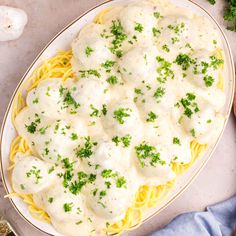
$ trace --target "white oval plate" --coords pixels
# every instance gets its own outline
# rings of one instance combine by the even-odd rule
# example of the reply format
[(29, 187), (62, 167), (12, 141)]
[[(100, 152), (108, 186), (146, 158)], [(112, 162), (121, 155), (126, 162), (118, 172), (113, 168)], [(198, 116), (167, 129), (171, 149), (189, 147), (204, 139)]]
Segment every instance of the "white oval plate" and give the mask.
[[(83, 26), (94, 19), (94, 18), (99, 12), (108, 7), (123, 3), (127, 3), (127, 0), (109, 0), (91, 9), (79, 17), (65, 28), (51, 40), (51, 41), (38, 56), (29, 68), (18, 85), (12, 97), (9, 105), (2, 125), (1, 136), (1, 172), (4, 185), (6, 189), (7, 193), (11, 193), (12, 189), (9, 176), (7, 169), (9, 164), (9, 151), (11, 142), (16, 135), (16, 132), (11, 119), (12, 107), (12, 102), (16, 93), (20, 87), (29, 77), (32, 73), (44, 60), (53, 56), (59, 48), (66, 50), (70, 48), (72, 40)], [(230, 113), (233, 98), (234, 78), (234, 68), (232, 56), (227, 40), (222, 30), (215, 20), (213, 19), (211, 15), (198, 5), (190, 0), (182, 0), (178, 1), (172, 0), (174, 4), (187, 8), (199, 15), (205, 16), (210, 20), (217, 30), (221, 38), (225, 57), (225, 68), (224, 73), (226, 100), (225, 108), (222, 111), (226, 118), (224, 126), (216, 142), (210, 146), (206, 153), (196, 161), (195, 165), (187, 172), (177, 178), (177, 182), (175, 186), (171, 191), (168, 197), (157, 206), (146, 213), (144, 220), (146, 220), (155, 215), (165, 208), (169, 204), (175, 200), (190, 184), (192, 181), (202, 169), (209, 159), (213, 152), (221, 137)], [(37, 220), (31, 216), (25, 203), (19, 198), (14, 198), (10, 200), (16, 210), (23, 218), (40, 231), (52, 235), (59, 236), (60, 234), (49, 224)]]

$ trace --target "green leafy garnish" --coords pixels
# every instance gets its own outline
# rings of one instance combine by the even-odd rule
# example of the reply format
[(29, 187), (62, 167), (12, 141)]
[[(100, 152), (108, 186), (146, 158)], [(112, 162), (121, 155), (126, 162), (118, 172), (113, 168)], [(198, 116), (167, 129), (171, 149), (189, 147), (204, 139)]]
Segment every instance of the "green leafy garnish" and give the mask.
[(143, 30), (143, 25), (139, 23), (136, 22), (135, 24), (136, 24), (134, 29), (136, 30), (134, 31), (137, 31), (141, 33)]
[(86, 47), (85, 52), (86, 56), (89, 57), (94, 50), (90, 47)]
[(35, 178), (35, 184), (38, 184), (40, 179), (42, 179), (42, 176), (40, 176), (40, 172), (42, 171), (35, 166), (31, 166), (33, 167), (26, 173), (26, 175), (28, 178), (32, 176), (36, 177)]
[(203, 80), (204, 80), (206, 87), (208, 87), (212, 86), (212, 85), (214, 81), (213, 77), (211, 76), (205, 75), (207, 76), (204, 76)]
[(73, 204), (74, 203), (65, 203), (63, 206), (65, 212), (70, 212), (72, 210)]
[(90, 75), (92, 75), (99, 78), (101, 77), (101, 75), (97, 70), (93, 69), (88, 69), (90, 70), (79, 70), (79, 71), (81, 78), (85, 78), (89, 76)]
[(133, 111), (129, 108), (120, 108), (114, 111), (114, 117), (118, 122), (120, 124), (124, 124), (125, 120), (124, 122), (124, 118), (129, 117), (131, 116), (129, 115), (131, 114), (127, 113)]
[(176, 144), (181, 145), (180, 140), (178, 137), (173, 137), (173, 144)]
[(158, 117), (154, 112), (150, 111), (148, 114), (148, 118), (145, 120), (148, 122), (154, 122)]
[(164, 93), (165, 95), (165, 88), (159, 87), (158, 87), (155, 92), (153, 96), (153, 97), (157, 99), (157, 102), (160, 102), (160, 98), (163, 97)]
[(90, 158), (90, 157), (93, 153), (92, 149), (96, 143), (92, 143), (91, 140), (90, 136), (86, 137), (85, 138), (85, 143), (83, 147), (80, 146), (80, 144), (76, 151), (76, 156), (80, 158)]
[(182, 70), (186, 71), (190, 66), (190, 65), (194, 63), (194, 60), (190, 58), (187, 54), (179, 54), (176, 59), (175, 62), (176, 63), (182, 67)]
[(157, 56), (156, 59), (159, 64), (158, 68), (157, 66), (157, 71), (158, 75), (157, 80), (161, 83), (165, 83), (168, 78), (169, 78), (173, 79), (174, 77), (174, 73), (171, 69), (171, 63), (167, 61), (163, 58), (159, 56)]
[(199, 110), (200, 112), (200, 110), (196, 102), (195, 101), (196, 96), (192, 93), (188, 93), (187, 92), (186, 97), (182, 98), (176, 105), (176, 106), (180, 107), (180, 105), (182, 105), (184, 109), (184, 115), (188, 117), (188, 118), (192, 118), (191, 117), (193, 113), (197, 113)]
[(114, 85), (118, 83), (118, 78), (116, 76), (112, 75), (111, 77), (110, 75), (106, 81), (111, 85)]
[(147, 166), (147, 160), (150, 165), (154, 167), (158, 164), (165, 165), (166, 163), (166, 162), (160, 159), (160, 153), (155, 150), (157, 149), (153, 146), (152, 146), (145, 142), (144, 142), (137, 146), (135, 147), (136, 153), (137, 156), (142, 168), (146, 166)]

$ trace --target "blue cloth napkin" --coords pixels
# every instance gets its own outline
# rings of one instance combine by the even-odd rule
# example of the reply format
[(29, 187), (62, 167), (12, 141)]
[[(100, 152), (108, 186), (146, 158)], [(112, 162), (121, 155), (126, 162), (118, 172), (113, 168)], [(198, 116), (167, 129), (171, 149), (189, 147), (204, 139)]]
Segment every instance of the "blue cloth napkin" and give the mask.
[(207, 207), (205, 212), (193, 212), (179, 215), (175, 218), (165, 227), (161, 230), (157, 232), (151, 234), (150, 236), (232, 236), (234, 231), (236, 227), (236, 196), (230, 199), (220, 203)]

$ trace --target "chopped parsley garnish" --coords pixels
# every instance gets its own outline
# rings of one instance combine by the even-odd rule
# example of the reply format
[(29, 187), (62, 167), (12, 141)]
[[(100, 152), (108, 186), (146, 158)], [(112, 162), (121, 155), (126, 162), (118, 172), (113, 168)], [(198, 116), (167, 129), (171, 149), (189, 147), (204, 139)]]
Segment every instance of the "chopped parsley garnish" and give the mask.
[(103, 190), (102, 191), (101, 190), (99, 194), (100, 198), (101, 199), (108, 194), (105, 192), (107, 191)]
[(107, 106), (108, 105), (104, 104), (102, 106), (102, 114), (105, 116), (107, 113)]
[(101, 174), (102, 177), (105, 178), (110, 178), (112, 176), (112, 172), (114, 172), (110, 169), (104, 169)]
[(207, 121), (208, 124), (212, 122), (212, 120), (210, 119), (208, 120)]
[(196, 96), (195, 95), (191, 93), (187, 93), (186, 95), (187, 96), (183, 98), (175, 105), (179, 107), (181, 103), (182, 107), (183, 105), (184, 111), (184, 115), (188, 117), (188, 118), (192, 118), (191, 117), (193, 113), (197, 113), (199, 110), (200, 112), (200, 110), (196, 102), (195, 101)]
[(186, 71), (190, 66), (192, 64), (196, 62), (192, 59), (186, 54), (179, 54), (176, 58), (175, 63), (176, 63), (182, 67), (182, 70)]
[(136, 29), (134, 30), (141, 33), (143, 30), (143, 25), (139, 23), (136, 22), (135, 25), (134, 29)]
[(47, 129), (50, 127), (48, 126), (44, 127), (42, 127), (38, 130), (40, 133), (41, 134), (45, 134)]
[(81, 220), (77, 222), (76, 221), (76, 225), (79, 225), (84, 222)]
[(180, 42), (179, 38), (175, 37), (172, 37), (171, 40), (172, 40), (172, 44), (175, 44), (176, 42)]
[(78, 139), (78, 135), (76, 133), (72, 133), (71, 136), (72, 141), (73, 140), (77, 140)]
[(30, 122), (32, 123), (29, 125), (25, 125), (25, 127), (26, 127), (28, 132), (33, 134), (34, 133), (35, 133), (37, 126), (38, 125), (34, 122)]
[(174, 25), (168, 25), (168, 29), (172, 30), (176, 33), (174, 34), (178, 34), (178, 35), (183, 32), (184, 27), (185, 29), (185, 25), (182, 21), (182, 23)]
[(167, 44), (164, 44), (162, 47), (163, 50), (167, 52), (170, 52), (170, 50)]
[(116, 187), (119, 188), (126, 187), (126, 181), (124, 177), (123, 176), (119, 178), (116, 180)]
[(115, 144), (117, 147), (120, 142), (122, 143), (124, 148), (129, 147), (132, 139), (131, 135), (128, 134), (122, 137), (114, 136), (112, 139), (112, 140)]
[(53, 172), (55, 170), (54, 166), (51, 166), (48, 171), (49, 174)]
[(216, 2), (216, 0), (208, 0), (208, 2), (212, 5), (214, 5)]
[(112, 22), (111, 31), (110, 31), (112, 35), (113, 39), (111, 43), (112, 43), (112, 47), (110, 48), (111, 52), (117, 56), (118, 58), (122, 57), (123, 53), (120, 49), (120, 48), (122, 45), (123, 41), (127, 39), (127, 36), (124, 31), (123, 27), (120, 22), (119, 20), (113, 20)]
[(36, 104), (39, 103), (39, 98), (35, 98), (32, 102), (34, 103), (32, 104)]
[(90, 136), (86, 137), (85, 138), (85, 143), (83, 147), (80, 147), (80, 144), (76, 151), (76, 156), (80, 158), (91, 158), (89, 157), (93, 154), (92, 149), (95, 144), (96, 146), (96, 143), (92, 143), (91, 140)]
[(154, 37), (159, 36), (160, 33), (161, 35), (161, 31), (158, 29), (154, 27), (153, 26), (152, 31)]
[(154, 122), (158, 117), (154, 112), (150, 111), (148, 114), (148, 118), (145, 120), (148, 122)]
[(83, 78), (85, 78), (89, 76), (90, 75), (92, 75), (99, 78), (101, 77), (101, 75), (97, 70), (93, 69), (88, 69), (90, 70), (79, 70), (80, 76)]
[(23, 190), (25, 190), (25, 186), (22, 184), (20, 184), (20, 188)]
[(204, 80), (206, 87), (211, 87), (213, 84), (214, 80), (212, 76), (211, 76), (205, 75), (207, 76), (204, 76), (203, 80)]
[(98, 117), (99, 115), (99, 110), (92, 105), (94, 104), (90, 104), (90, 108), (92, 109), (92, 114), (91, 112), (90, 117)]
[(84, 186), (89, 183), (93, 183), (96, 179), (96, 175), (92, 174), (86, 174), (85, 172), (81, 171), (77, 173), (78, 179), (76, 181), (72, 182), (69, 188), (69, 189), (71, 193), (77, 195), (75, 194), (79, 194)]
[(153, 96), (153, 97), (157, 99), (157, 102), (160, 102), (160, 98), (163, 97), (164, 93), (165, 95), (165, 88), (159, 87), (158, 87), (155, 92)]
[(106, 81), (111, 85), (114, 85), (118, 83), (118, 78), (116, 76), (112, 75), (113, 76), (109, 76)]
[(52, 198), (54, 197), (49, 197), (48, 202), (51, 203), (52, 203), (54, 199)]
[(36, 180), (35, 179), (35, 184), (38, 184), (40, 179), (42, 179), (42, 176), (40, 176), (40, 171), (41, 173), (40, 168), (39, 170), (36, 166), (32, 166), (32, 167), (26, 174), (26, 175), (28, 178), (32, 176), (34, 176)]
[(140, 95), (144, 95), (141, 89), (135, 88), (134, 91), (135, 93)]
[(191, 129), (190, 132), (193, 137), (196, 138), (196, 136), (195, 129)]
[(157, 80), (161, 83), (165, 83), (168, 78), (169, 78), (173, 79), (174, 77), (174, 73), (171, 69), (171, 63), (167, 61), (163, 58), (159, 56), (157, 56), (156, 59), (158, 61), (159, 65), (157, 68), (157, 71), (158, 75)]
[(146, 164), (147, 160), (149, 164), (154, 167), (158, 164), (164, 165), (166, 164), (165, 161), (161, 160), (160, 157), (160, 153), (155, 150), (157, 149), (153, 146), (152, 146), (145, 142), (144, 142), (137, 146), (135, 147), (136, 153), (137, 156), (142, 168), (146, 166), (147, 166), (147, 162)]
[(49, 96), (51, 96), (49, 92), (51, 89), (52, 88), (48, 86), (47, 89), (46, 95)]
[(122, 137), (121, 138), (121, 142), (123, 143), (123, 147), (129, 147), (132, 137), (128, 134)]
[(89, 57), (94, 50), (90, 47), (86, 47), (85, 52), (86, 56)]
[(101, 66), (106, 69), (106, 72), (110, 72), (111, 70), (111, 69), (115, 63), (115, 61), (114, 61), (109, 60), (105, 61), (105, 63), (102, 63)]
[(106, 184), (107, 189), (110, 189), (111, 185), (111, 182), (107, 181), (105, 181), (105, 186)]
[[(116, 172), (115, 172), (110, 169), (105, 169), (101, 172), (101, 176), (105, 179), (112, 178), (115, 180), (116, 186), (118, 188), (122, 188), (122, 187), (126, 188), (126, 179), (124, 178), (125, 177), (118, 174), (120, 173)], [(105, 184), (107, 188), (108, 190), (112, 184), (110, 183), (112, 182), (106, 181), (105, 180)]]
[(173, 137), (173, 144), (176, 144), (181, 145), (180, 140), (178, 137)]
[(133, 111), (129, 108), (120, 108), (114, 111), (114, 115), (113, 119), (114, 117), (118, 122), (120, 124), (124, 124), (125, 120), (124, 122), (124, 118), (129, 117), (131, 116), (129, 115), (131, 114), (127, 113)]
[(63, 206), (65, 212), (70, 212), (72, 210), (73, 204), (74, 203), (65, 203)]
[(214, 68), (215, 70), (219, 68), (219, 66), (223, 65), (224, 64), (224, 60), (222, 59), (218, 59), (214, 56), (210, 56), (210, 60), (211, 60), (210, 66)]
[(161, 16), (160, 12), (154, 12), (153, 14), (156, 19), (157, 17), (157, 19), (161, 17)]
[(78, 109), (80, 106), (81, 105), (74, 100), (76, 99), (74, 99), (69, 91), (67, 91), (64, 96), (63, 102), (64, 104), (64, 108), (72, 107), (74, 109)]
[(112, 140), (116, 145), (117, 147), (120, 141), (119, 137), (118, 136), (114, 136), (112, 139)]

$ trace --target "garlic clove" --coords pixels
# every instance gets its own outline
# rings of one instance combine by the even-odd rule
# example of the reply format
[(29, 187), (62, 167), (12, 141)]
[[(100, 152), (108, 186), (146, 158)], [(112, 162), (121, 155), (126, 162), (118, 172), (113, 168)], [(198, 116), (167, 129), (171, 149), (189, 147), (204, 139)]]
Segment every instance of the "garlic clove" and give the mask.
[(23, 10), (16, 8), (5, 6), (0, 6), (0, 41), (5, 41), (14, 40), (20, 37), (23, 32), (24, 28), (28, 21), (26, 13)]

